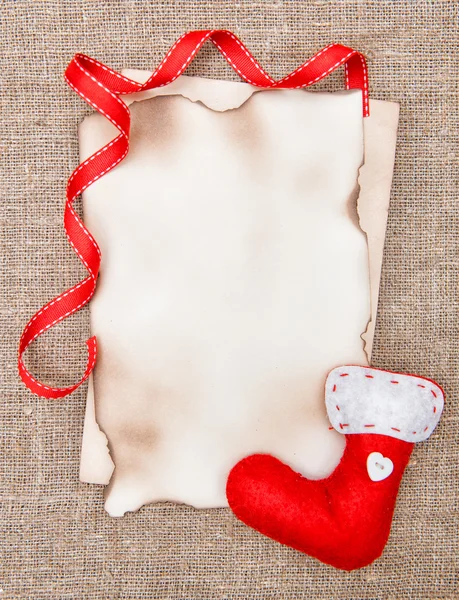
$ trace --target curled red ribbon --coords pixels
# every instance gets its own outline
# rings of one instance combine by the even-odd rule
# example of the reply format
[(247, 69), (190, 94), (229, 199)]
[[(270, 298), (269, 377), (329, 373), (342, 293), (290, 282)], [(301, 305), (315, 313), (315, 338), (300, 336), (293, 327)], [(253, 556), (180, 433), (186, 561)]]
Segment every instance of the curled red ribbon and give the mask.
[(167, 85), (182, 74), (207, 40), (212, 41), (235, 71), (249, 84), (266, 89), (295, 89), (307, 87), (319, 81), (344, 64), (346, 89), (362, 89), (363, 116), (369, 116), (368, 83), (366, 61), (362, 54), (348, 47), (338, 44), (330, 44), (287, 76), (277, 81), (273, 80), (263, 69), (239, 39), (228, 30), (205, 30), (185, 33), (176, 41), (152, 76), (143, 84), (133, 81), (110, 69), (101, 63), (83, 54), (76, 54), (66, 69), (65, 78), (69, 86), (91, 106), (110, 121), (119, 130), (119, 135), (78, 166), (68, 180), (64, 218), (64, 228), (70, 244), (88, 271), (86, 278), (45, 305), (27, 323), (20, 339), (18, 363), (20, 377), (28, 388), (37, 395), (52, 399), (61, 398), (71, 393), (88, 378), (96, 363), (97, 349), (96, 338), (92, 337), (87, 341), (88, 355), (87, 367), (80, 381), (66, 388), (51, 387), (40, 382), (28, 371), (23, 362), (23, 354), (29, 345), (40, 335), (87, 304), (94, 294), (101, 258), (98, 245), (73, 208), (73, 202), (86, 188), (115, 167), (125, 158), (129, 149), (130, 111), (120, 96)]

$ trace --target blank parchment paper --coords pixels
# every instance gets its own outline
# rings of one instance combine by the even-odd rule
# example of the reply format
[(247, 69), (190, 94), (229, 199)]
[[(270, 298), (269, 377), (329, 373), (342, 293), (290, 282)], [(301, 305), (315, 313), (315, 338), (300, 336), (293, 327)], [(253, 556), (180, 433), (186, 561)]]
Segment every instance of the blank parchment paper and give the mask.
[[(138, 95), (132, 107), (131, 151), (120, 166), (84, 191), (85, 221), (102, 248), (102, 265), (98, 289), (91, 305), (91, 328), (98, 339), (100, 355), (89, 393), (82, 454), (81, 479), (90, 482), (107, 484), (106, 509), (115, 517), (151, 501), (170, 500), (200, 507), (226, 506), (225, 485), (228, 472), (240, 458), (257, 451), (273, 454), (307, 476), (318, 478), (331, 472), (340, 459), (345, 439), (330, 429), (324, 410), (323, 387), (327, 371), (343, 363), (368, 364), (361, 335), (366, 331), (367, 355), (371, 350), (393, 162), (398, 106), (373, 100), (371, 118), (361, 119), (361, 92), (319, 93), (300, 91), (257, 91), (249, 85), (182, 77), (169, 87)], [(81, 156), (85, 158), (114, 136), (113, 127), (98, 115), (91, 115), (80, 127)], [(141, 80), (146, 74), (127, 73)]]

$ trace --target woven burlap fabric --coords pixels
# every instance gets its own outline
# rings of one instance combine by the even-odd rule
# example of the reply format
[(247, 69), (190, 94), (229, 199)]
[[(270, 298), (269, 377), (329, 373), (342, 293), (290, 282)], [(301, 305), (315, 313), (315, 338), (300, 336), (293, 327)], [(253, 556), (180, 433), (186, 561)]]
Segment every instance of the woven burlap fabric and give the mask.
[[(0, 434), (0, 598), (112, 598), (199, 599), (458, 598), (458, 498), (458, 319), (459, 223), (457, 177), (458, 98), (457, 9), (455, 0), (400, 2), (374, 0), (238, 2), (160, 1), (4, 1), (0, 3), (1, 148), (1, 372), (2, 398)], [(401, 103), (400, 128), (384, 262), (374, 359), (374, 365), (431, 377), (444, 385), (448, 401), (440, 426), (429, 441), (416, 447), (401, 487), (390, 540), (382, 558), (370, 567), (351, 574), (340, 572), (263, 537), (236, 521), (229, 510), (197, 511), (184, 506), (152, 505), (116, 521), (103, 511), (102, 489), (78, 482), (79, 452), (86, 388), (57, 403), (33, 397), (18, 380), (16, 369), (17, 340), (28, 317), (47, 300), (85, 275), (63, 234), (62, 217), (66, 179), (78, 162), (77, 125), (90, 110), (63, 82), (62, 73), (75, 51), (83, 51), (118, 69), (125, 67), (152, 68), (182, 31), (197, 28), (230, 28), (242, 38), (274, 77), (286, 73), (329, 42), (341, 42), (363, 51), (369, 59), (372, 96)], [(84, 341), (89, 335), (88, 313), (83, 311), (51, 332), (28, 353), (28, 364), (45, 380), (62, 385), (74, 381), (85, 363)], [(213, 48), (207, 48), (189, 72), (213, 77), (236, 78)], [(342, 79), (335, 75), (324, 86), (337, 89)]]

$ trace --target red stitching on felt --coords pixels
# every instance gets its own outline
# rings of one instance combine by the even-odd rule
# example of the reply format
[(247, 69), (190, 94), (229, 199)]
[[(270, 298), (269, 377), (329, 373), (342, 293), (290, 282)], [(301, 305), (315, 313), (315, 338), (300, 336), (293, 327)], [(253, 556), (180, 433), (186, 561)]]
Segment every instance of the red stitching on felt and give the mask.
[[(391, 371), (388, 371), (371, 367), (373, 369), (381, 373), (389, 373), (393, 375), (405, 375), (408, 377), (419, 379), (420, 376), (416, 375), (396, 373)], [(376, 378), (372, 375), (369, 375), (362, 372), (363, 367), (359, 365), (346, 365), (349, 367), (354, 367), (359, 369), (358, 374), (363, 374), (367, 378), (372, 379)], [(360, 427), (368, 428), (372, 428), (377, 426), (374, 424), (365, 424)], [(344, 377), (349, 376), (349, 373), (343, 373), (338, 375), (338, 372), (335, 376)], [(436, 399), (438, 396), (434, 389), (429, 390)], [(401, 433), (400, 429), (396, 427), (391, 427), (390, 429), (399, 433)], [(390, 380), (390, 384), (398, 384), (401, 382), (397, 380)], [(349, 426), (349, 424), (345, 424), (339, 423), (339, 427), (342, 429), (345, 427)], [(437, 406), (433, 406), (433, 414), (437, 414)], [(424, 389), (427, 387), (422, 384), (415, 384), (419, 387)], [(429, 426), (425, 426), (424, 433), (429, 429)], [(434, 384), (438, 385), (437, 383), (431, 380), (427, 380)], [(415, 435), (418, 433), (414, 430), (411, 435)], [(336, 391), (336, 385), (333, 386), (333, 391)], [(341, 410), (340, 409), (339, 405), (336, 405), (337, 410)]]
[[(349, 364), (345, 367), (355, 367), (359, 369), (369, 368), (373, 371), (380, 373), (383, 373), (395, 375), (401, 375), (415, 379), (421, 379), (429, 382), (434, 385), (441, 390), (443, 397), (445, 397), (445, 393), (441, 386), (437, 382), (432, 379), (428, 377), (417, 374), (411, 373), (405, 373), (395, 372), (387, 369), (383, 369), (372, 366), (373, 367), (362, 367), (362, 365)], [(419, 384), (417, 384), (421, 387), (426, 387)]]

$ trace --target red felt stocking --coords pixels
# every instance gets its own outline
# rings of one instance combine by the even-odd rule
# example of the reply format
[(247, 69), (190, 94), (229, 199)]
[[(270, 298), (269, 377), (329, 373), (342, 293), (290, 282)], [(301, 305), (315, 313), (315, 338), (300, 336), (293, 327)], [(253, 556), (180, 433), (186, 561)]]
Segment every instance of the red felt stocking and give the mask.
[(246, 457), (232, 469), (227, 482), (227, 495), (230, 507), (239, 519), (265, 535), (341, 569), (352, 570), (366, 566), (381, 555), (388, 538), (399, 485), (415, 442), (426, 439), (437, 424), (443, 405), (442, 389), (429, 380), (362, 367), (342, 367), (331, 372), (326, 385), (326, 401), (328, 414), (333, 425), (340, 432), (346, 431), (346, 447), (340, 463), (330, 476), (321, 480), (308, 480), (272, 456), (259, 454)]

